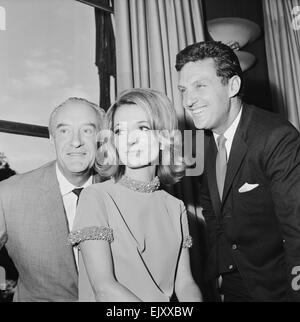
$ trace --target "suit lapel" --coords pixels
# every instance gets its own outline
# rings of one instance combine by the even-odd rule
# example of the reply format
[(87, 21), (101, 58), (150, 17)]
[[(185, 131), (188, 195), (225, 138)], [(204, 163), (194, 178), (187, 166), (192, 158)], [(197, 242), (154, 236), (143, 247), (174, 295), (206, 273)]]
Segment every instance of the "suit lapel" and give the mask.
[(41, 199), (43, 203), (44, 212), (47, 217), (49, 228), (53, 232), (54, 242), (63, 250), (64, 254), (64, 259), (66, 267), (68, 267), (70, 271), (74, 276), (77, 275), (77, 268), (72, 247), (68, 242), (68, 238), (69, 232), (68, 223), (64, 207), (63, 202), (58, 183), (55, 168), (55, 162), (53, 165), (46, 169), (44, 177), (42, 189), (43, 191)]
[(221, 206), (221, 202), (218, 190), (216, 179), (216, 169), (215, 165), (216, 161), (217, 148), (215, 142), (212, 132), (205, 132), (207, 140), (206, 147), (205, 152), (206, 150), (206, 160), (207, 178), (210, 194), (211, 201), (215, 212), (217, 216), (220, 214)]
[(226, 176), (224, 186), (222, 205), (223, 205), (227, 198), (234, 179), (237, 173), (240, 168), (248, 150), (248, 146), (246, 143), (246, 133), (250, 120), (250, 114), (247, 105), (244, 105), (241, 117), (241, 119), (233, 139), (229, 160), (228, 160)]
[(227, 167), (226, 177), (225, 179), (223, 195), (223, 204), (226, 199), (234, 178), (236, 175), (242, 163), (247, 152), (248, 147), (247, 146), (243, 139), (236, 133), (233, 142)]

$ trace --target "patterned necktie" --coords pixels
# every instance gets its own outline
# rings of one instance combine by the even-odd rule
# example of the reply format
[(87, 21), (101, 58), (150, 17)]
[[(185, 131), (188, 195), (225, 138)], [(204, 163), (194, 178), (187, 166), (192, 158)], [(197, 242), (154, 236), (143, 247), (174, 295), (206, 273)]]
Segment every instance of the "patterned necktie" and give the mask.
[(223, 191), (224, 185), (227, 167), (227, 153), (225, 145), (226, 139), (223, 135), (223, 134), (218, 137), (217, 141), (218, 145), (218, 152), (216, 158), (216, 177), (220, 198), (222, 201)]
[(75, 188), (71, 191), (77, 196), (77, 200), (76, 204), (77, 206), (79, 198), (81, 191), (84, 189), (82, 188)]

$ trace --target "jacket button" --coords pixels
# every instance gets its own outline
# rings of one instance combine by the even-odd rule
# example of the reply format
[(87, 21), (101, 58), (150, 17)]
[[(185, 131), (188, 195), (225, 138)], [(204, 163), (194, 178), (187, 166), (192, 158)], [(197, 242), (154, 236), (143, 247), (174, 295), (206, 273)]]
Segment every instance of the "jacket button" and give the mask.
[(237, 249), (237, 245), (235, 244), (233, 244), (232, 247), (233, 250), (236, 250)]

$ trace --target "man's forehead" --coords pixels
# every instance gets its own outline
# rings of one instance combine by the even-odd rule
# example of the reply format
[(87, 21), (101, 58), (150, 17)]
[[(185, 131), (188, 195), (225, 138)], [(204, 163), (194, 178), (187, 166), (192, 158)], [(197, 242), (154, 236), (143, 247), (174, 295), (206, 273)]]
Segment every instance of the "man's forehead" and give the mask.
[(87, 125), (85, 124), (93, 125), (97, 128), (100, 128), (101, 122), (100, 115), (91, 107), (85, 104), (79, 103), (81, 104), (75, 104), (69, 103), (64, 106), (61, 106), (55, 114), (52, 123), (54, 128), (64, 125), (77, 126)]
[(86, 111), (95, 112), (95, 108), (94, 108), (88, 104), (84, 102), (80, 101), (69, 101), (71, 102), (67, 102), (59, 108), (60, 111), (69, 110), (79, 110)]
[(190, 62), (183, 66), (183, 67), (179, 73), (179, 85), (184, 82), (187, 81), (192, 82), (196, 80), (203, 79), (207, 79), (212, 77), (213, 76), (217, 76), (216, 71), (215, 63), (213, 59), (209, 57), (209, 59), (200, 60), (195, 62)]
[(64, 119), (68, 120), (69, 118), (70, 120), (80, 118), (89, 119), (97, 121), (99, 117), (99, 115), (96, 110), (92, 107), (84, 103), (80, 102), (69, 102), (59, 108), (55, 114), (54, 118), (56, 122)]

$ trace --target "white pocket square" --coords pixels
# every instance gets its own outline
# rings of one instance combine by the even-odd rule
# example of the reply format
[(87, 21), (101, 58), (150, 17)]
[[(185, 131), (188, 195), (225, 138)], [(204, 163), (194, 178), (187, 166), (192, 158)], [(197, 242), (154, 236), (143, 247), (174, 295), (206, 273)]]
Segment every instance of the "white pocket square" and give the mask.
[(238, 189), (239, 193), (243, 193), (248, 192), (254, 189), (260, 185), (258, 184), (249, 184), (246, 182), (245, 184)]

